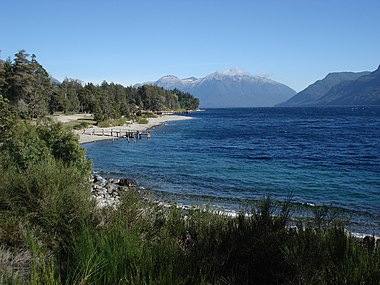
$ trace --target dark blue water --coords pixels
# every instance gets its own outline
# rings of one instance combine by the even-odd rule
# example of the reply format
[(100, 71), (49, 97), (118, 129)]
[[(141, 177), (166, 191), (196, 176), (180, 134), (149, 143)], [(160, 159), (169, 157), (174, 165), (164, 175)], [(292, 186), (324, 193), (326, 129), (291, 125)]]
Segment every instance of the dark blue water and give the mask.
[(152, 139), (129, 143), (125, 140), (96, 142), (85, 145), (89, 157), (94, 159), (94, 170), (114, 176), (124, 176), (136, 179), (141, 186), (154, 190), (163, 199), (190, 204), (205, 203), (219, 206), (225, 209), (236, 209), (269, 195), (275, 200), (284, 201), (291, 192), (297, 209), (295, 215), (305, 216), (317, 206), (326, 205), (350, 218), (351, 222), (350, 226), (354, 231), (380, 234), (380, 107), (361, 107), (359, 108), (269, 108), (213, 109), (191, 114), (192, 120), (171, 122), (152, 131)]

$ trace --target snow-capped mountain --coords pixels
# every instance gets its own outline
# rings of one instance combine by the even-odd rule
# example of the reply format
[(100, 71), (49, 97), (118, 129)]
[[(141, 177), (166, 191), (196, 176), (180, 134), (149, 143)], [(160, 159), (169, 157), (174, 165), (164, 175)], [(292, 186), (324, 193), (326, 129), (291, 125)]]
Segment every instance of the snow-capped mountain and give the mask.
[(202, 78), (197, 78), (193, 77), (181, 79), (173, 75), (164, 76), (154, 82), (143, 83), (146, 84), (153, 84), (170, 90), (176, 88), (183, 91), (188, 92), (200, 99), (200, 105), (204, 108), (217, 108), (240, 107), (269, 107), (285, 101), (291, 97), (297, 92), (285, 85), (267, 78), (259, 76), (253, 76), (248, 73), (241, 70), (233, 69), (229, 69), (222, 72), (214, 72)]

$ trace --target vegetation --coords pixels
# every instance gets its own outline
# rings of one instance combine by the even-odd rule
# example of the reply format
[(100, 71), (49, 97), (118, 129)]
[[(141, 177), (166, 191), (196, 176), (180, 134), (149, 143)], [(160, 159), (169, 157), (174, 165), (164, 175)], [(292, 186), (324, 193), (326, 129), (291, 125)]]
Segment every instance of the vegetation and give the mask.
[[(130, 190), (123, 195), (121, 203), (117, 209), (98, 209), (89, 195), (91, 163), (86, 159), (84, 150), (80, 146), (76, 137), (62, 125), (45, 119), (28, 121), (22, 119), (33, 115), (29, 107), (22, 113), (18, 105), (0, 95), (0, 173), (2, 173), (0, 187), (0, 284), (380, 284), (380, 250), (373, 239), (358, 240), (348, 235), (338, 220), (331, 220), (327, 213), (317, 213), (316, 222), (289, 227), (291, 215), (289, 201), (279, 204), (265, 197), (258, 206), (249, 211), (241, 211), (235, 218), (207, 209), (182, 210), (175, 207), (164, 207), (143, 198), (138, 192)], [(31, 90), (23, 89), (22, 97)]]
[(49, 113), (59, 112), (70, 113), (84, 112), (96, 114), (94, 120), (99, 122), (133, 116), (139, 114), (142, 110), (153, 111), (195, 109), (199, 108), (199, 100), (188, 93), (177, 90), (169, 91), (157, 86), (146, 85), (136, 88), (131, 86), (125, 87), (119, 84), (104, 82), (98, 86), (91, 83), (84, 84), (79, 80), (66, 78), (62, 83), (53, 80), (48, 73), (36, 59), (35, 55), (30, 56), (24, 49), (15, 54), (14, 60), (0, 61), (0, 94), (10, 101), (22, 118), (40, 118)]

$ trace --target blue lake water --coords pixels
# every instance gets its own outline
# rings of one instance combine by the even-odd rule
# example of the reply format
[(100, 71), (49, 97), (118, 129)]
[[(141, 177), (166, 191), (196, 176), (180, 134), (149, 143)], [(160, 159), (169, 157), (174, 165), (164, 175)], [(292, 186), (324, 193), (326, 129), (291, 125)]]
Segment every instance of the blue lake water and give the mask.
[(326, 205), (350, 218), (351, 222), (350, 229), (359, 232), (380, 234), (380, 107), (331, 108), (264, 108), (212, 109), (191, 114), (192, 120), (170, 122), (165, 125), (152, 130), (152, 139), (128, 143), (125, 139), (84, 144), (89, 158), (93, 159), (95, 170), (106, 175), (134, 178), (142, 187), (153, 190), (160, 199), (187, 204), (212, 204), (227, 210), (236, 210), (268, 195), (279, 201), (284, 201), (292, 192), (296, 215), (303, 216), (317, 206)]

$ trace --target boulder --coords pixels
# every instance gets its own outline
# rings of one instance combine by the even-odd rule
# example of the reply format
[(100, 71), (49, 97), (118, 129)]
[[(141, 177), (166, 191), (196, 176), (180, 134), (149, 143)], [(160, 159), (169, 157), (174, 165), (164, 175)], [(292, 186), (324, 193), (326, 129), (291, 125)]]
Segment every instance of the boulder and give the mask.
[(138, 187), (138, 185), (136, 181), (132, 179), (127, 178), (124, 178), (120, 179), (118, 184), (121, 186), (134, 187)]
[(107, 182), (108, 181), (104, 178), (98, 175), (94, 175), (93, 178), (94, 183), (101, 185), (105, 185)]

